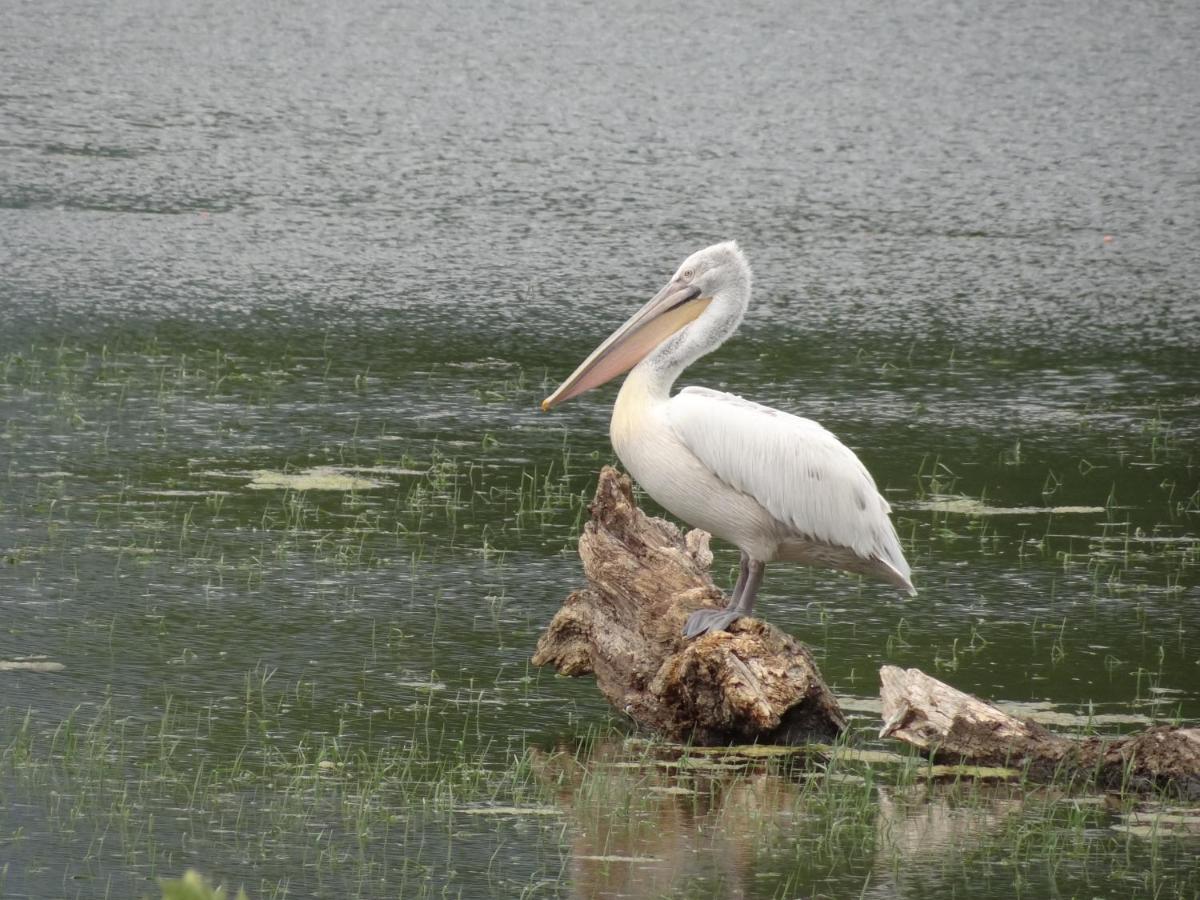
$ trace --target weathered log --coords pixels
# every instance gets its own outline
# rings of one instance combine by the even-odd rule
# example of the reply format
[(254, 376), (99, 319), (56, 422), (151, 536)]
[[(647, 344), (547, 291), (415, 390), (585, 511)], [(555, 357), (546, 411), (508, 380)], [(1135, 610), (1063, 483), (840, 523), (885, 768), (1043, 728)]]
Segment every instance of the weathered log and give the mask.
[(1033, 721), (1017, 719), (992, 705), (943, 683), (914, 668), (905, 670), (895, 666), (885, 666), (880, 670), (883, 726), (879, 736), (899, 739), (929, 753), (939, 761), (966, 761), (976, 765), (995, 766), (1019, 765), (1034, 759), (1056, 764), (1076, 751), (1075, 742), (1057, 736)]
[[(589, 586), (572, 593), (539, 639), (533, 663), (569, 676), (595, 675), (599, 689), (614, 707), (642, 727), (675, 740), (690, 740), (698, 744), (829, 742), (845, 729), (845, 718), (807, 649), (788, 635), (754, 618), (738, 619), (727, 632), (710, 633), (690, 642), (682, 638), (683, 623), (696, 608), (723, 606), (725, 600), (708, 575), (712, 559), (706, 532), (693, 529), (684, 536), (671, 522), (646, 516), (634, 503), (630, 479), (605, 466), (578, 549)], [(1078, 779), (1113, 788), (1168, 787), (1187, 796), (1200, 796), (1200, 728), (1156, 727), (1132, 736), (1075, 739), (1057, 735), (1033, 721), (1020, 719), (913, 669), (886, 666), (881, 670), (883, 727), (880, 736), (904, 741), (942, 762), (1022, 768), (1037, 779)]]
[(1077, 776), (1108, 788), (1133, 789), (1168, 788), (1189, 797), (1200, 796), (1200, 728), (1155, 727), (1130, 736), (1074, 739), (1054, 734), (1031, 720), (1019, 719), (978, 698), (962, 692), (917, 670), (886, 666), (881, 669), (882, 729), (879, 736), (899, 739), (929, 753), (935, 761), (1024, 768), (1038, 779), (1070, 779)]
[(613, 706), (643, 727), (673, 739), (708, 745), (752, 742), (790, 744), (833, 740), (845, 727), (845, 720), (833, 694), (825, 684), (809, 651), (794, 639), (762, 621), (744, 617), (724, 632), (710, 633), (690, 642), (681, 637), (685, 620), (695, 609), (725, 605), (708, 572), (712, 560), (707, 533), (695, 529), (684, 536), (671, 522), (646, 516), (634, 502), (630, 479), (605, 466), (578, 546), (589, 587), (572, 592), (539, 640), (532, 662), (538, 666), (553, 665), (561, 675), (595, 675), (599, 688)]

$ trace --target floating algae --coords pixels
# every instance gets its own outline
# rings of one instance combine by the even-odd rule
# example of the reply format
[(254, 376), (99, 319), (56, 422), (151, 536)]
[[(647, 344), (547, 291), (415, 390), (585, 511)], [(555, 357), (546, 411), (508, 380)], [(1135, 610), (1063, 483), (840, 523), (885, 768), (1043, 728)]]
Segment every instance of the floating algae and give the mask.
[(0, 671), (28, 671), (48, 673), (60, 672), (65, 670), (65, 665), (59, 662), (52, 661), (43, 656), (32, 656), (30, 657), (20, 657), (10, 660), (0, 660)]
[(1060, 506), (1050, 507), (1022, 506), (1004, 507), (987, 505), (982, 499), (964, 497), (944, 497), (904, 504), (909, 509), (977, 516), (995, 516), (1048, 514), (1061, 515), (1096, 514), (1105, 513), (1105, 506)]
[(286, 489), (297, 491), (353, 491), (379, 488), (384, 485), (378, 481), (349, 474), (344, 470), (333, 467), (316, 467), (298, 472), (288, 473), (266, 470), (258, 470), (252, 473), (252, 480), (248, 485), (251, 489), (264, 490)]

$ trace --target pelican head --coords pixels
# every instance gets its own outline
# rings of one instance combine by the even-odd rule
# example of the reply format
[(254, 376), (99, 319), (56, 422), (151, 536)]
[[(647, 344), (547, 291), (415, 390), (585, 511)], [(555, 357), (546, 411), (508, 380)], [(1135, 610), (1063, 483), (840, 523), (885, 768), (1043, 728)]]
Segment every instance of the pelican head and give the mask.
[(751, 274), (748, 259), (733, 240), (710, 246), (691, 255), (681, 264), (669, 282), (644, 306), (606, 339), (541, 405), (544, 411), (605, 383), (631, 369), (674, 335), (682, 331), (703, 314), (717, 326), (710, 340), (696, 350), (684, 364), (718, 346), (739, 324), (749, 298)]

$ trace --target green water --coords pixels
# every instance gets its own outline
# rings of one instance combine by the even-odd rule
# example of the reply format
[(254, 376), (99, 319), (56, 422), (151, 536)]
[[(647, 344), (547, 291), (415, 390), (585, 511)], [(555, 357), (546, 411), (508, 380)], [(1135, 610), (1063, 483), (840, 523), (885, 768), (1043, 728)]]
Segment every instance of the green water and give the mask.
[[(1195, 803), (937, 776), (919, 760), (814, 755), (720, 762), (645, 742), (608, 709), (594, 685), (530, 668), (536, 637), (581, 577), (575, 546), (600, 466), (613, 460), (606, 435), (614, 385), (541, 415), (537, 403), (695, 248), (736, 237), (755, 266), (755, 301), (738, 336), (683, 377), (819, 420), (857, 451), (889, 498), (920, 595), (907, 601), (883, 584), (780, 564), (769, 567), (758, 611), (808, 643), (852, 718), (851, 746), (877, 749), (877, 670), (884, 663), (915, 667), (1070, 733), (1110, 734), (1200, 719), (1200, 184), (1195, 175), (1200, 24), (1191, 5), (984, 9), (965, 16), (929, 3), (885, 14), (871, 4), (700, 6), (686, 23), (667, 5), (403, 7), (140, 6), (126, 2), (0, 10), (0, 476), (0, 894), (6, 897), (158, 897), (158, 881), (195, 868), (254, 897), (1197, 897)], [(737, 553), (717, 545), (715, 578), (729, 585)]]
[[(244, 884), (257, 896), (454, 894), (781, 895), (958, 891), (982, 878), (1000, 894), (1023, 882), (1030, 897), (1056, 889), (1191, 893), (1194, 838), (1167, 825), (1151, 840), (1129, 826), (1133, 800), (1107, 806), (1024, 787), (927, 789), (889, 766), (830, 780), (819, 770), (753, 766), (696, 780), (629, 749), (592, 683), (551, 677), (527, 665), (538, 631), (581, 577), (573, 549), (599, 465), (612, 459), (603, 437), (604, 395), (554, 419), (532, 412), (544, 391), (541, 371), (484, 355), (444, 340), (441, 359), (389, 360), (386, 342), (331, 334), (298, 337), (316, 356), (265, 341), (255, 352), (234, 337), (214, 346), (174, 338), (140, 346), (31, 345), (4, 357), (6, 658), (43, 657), (62, 671), (6, 671), (6, 887), (17, 895), (135, 893), (189, 866)], [(1195, 718), (1196, 473), (1178, 402), (1163, 394), (1135, 402), (1097, 388), (1093, 399), (1057, 403), (1058, 440), (962, 428), (927, 445), (923, 429), (877, 422), (847, 434), (889, 493), (922, 594), (906, 603), (872, 582), (782, 566), (772, 567), (761, 612), (813, 645), (826, 676), (854, 710), (875, 693), (879, 664), (916, 665), (966, 690), (1060, 716), (1059, 728), (1111, 732)], [(828, 364), (829, 393), (904, 391), (932, 385), (984, 385), (997, 360), (925, 360), (864, 346)], [(728, 354), (748, 382), (768, 368), (772, 344), (760, 336), (757, 358)], [(875, 726), (868, 706), (854, 719), (866, 738)], [(1032, 384), (1047, 376), (1007, 364), (1014, 377)], [(716, 568), (726, 579), (736, 557), (722, 547)]]

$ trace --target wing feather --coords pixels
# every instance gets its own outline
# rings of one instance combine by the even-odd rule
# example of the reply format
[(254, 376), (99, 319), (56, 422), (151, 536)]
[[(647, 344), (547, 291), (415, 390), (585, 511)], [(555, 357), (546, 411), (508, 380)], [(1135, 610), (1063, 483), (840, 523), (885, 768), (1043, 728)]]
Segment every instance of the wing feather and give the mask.
[(690, 386), (673, 397), (668, 405), (671, 428), (699, 460), (726, 483), (759, 501), (774, 517), (803, 537), (852, 550), (861, 558), (881, 560), (893, 569), (911, 592), (910, 570), (889, 515), (891, 507), (879, 492), (871, 475), (853, 452), (815, 421), (785, 413), (733, 395)]

